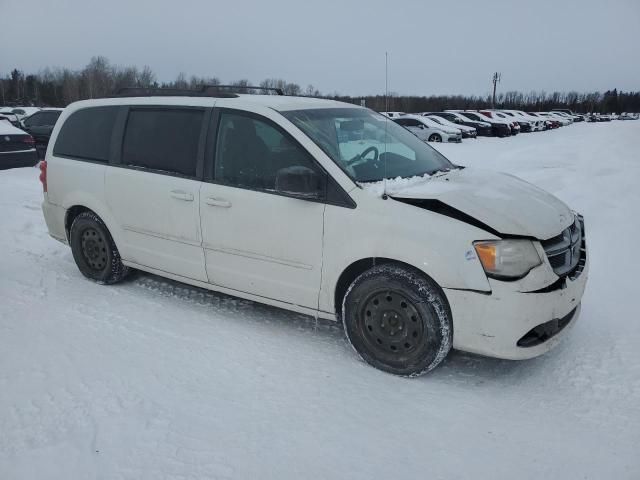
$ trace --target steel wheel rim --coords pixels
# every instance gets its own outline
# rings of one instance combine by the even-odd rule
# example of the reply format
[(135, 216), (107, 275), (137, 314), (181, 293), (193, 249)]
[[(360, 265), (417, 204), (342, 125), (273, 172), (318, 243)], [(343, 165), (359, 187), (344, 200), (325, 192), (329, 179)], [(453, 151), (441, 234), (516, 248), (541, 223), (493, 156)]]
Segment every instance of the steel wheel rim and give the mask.
[(424, 341), (426, 333), (421, 317), (413, 301), (400, 292), (393, 290), (380, 290), (369, 295), (364, 301), (358, 313), (364, 340), (370, 350), (377, 355), (394, 357), (405, 356), (410, 356), (416, 353)]
[(107, 245), (102, 233), (93, 228), (87, 228), (82, 232), (81, 239), (81, 245), (82, 255), (87, 265), (92, 269), (96, 271), (101, 271), (106, 267), (108, 258), (107, 253)]
[(441, 138), (438, 135), (434, 134), (433, 134), (430, 139), (431, 141), (436, 142), (441, 142)]

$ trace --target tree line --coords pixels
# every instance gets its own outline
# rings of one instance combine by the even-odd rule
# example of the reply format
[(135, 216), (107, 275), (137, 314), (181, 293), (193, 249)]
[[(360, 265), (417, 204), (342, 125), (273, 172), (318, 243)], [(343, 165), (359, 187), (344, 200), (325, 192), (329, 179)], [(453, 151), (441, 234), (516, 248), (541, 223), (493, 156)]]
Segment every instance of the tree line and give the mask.
[[(222, 83), (219, 77), (186, 76), (183, 72), (172, 82), (158, 82), (156, 75), (149, 67), (122, 66), (112, 65), (106, 57), (98, 56), (92, 58), (86, 66), (78, 71), (65, 68), (45, 68), (38, 72), (26, 74), (16, 68), (0, 79), (0, 106), (24, 105), (63, 107), (77, 100), (106, 97), (125, 87), (194, 89), (204, 85), (216, 86)], [(402, 111), (407, 113), (451, 109), (479, 109), (491, 107), (491, 96), (453, 95), (409, 96), (392, 93), (388, 95), (345, 96), (338, 93), (324, 94), (310, 84), (305, 88), (282, 79), (271, 78), (260, 81), (256, 89), (248, 88), (253, 84), (247, 78), (228, 82), (238, 93), (266, 93), (271, 88), (278, 88), (288, 95), (300, 95), (334, 99), (356, 104), (361, 104), (378, 111)], [(605, 113), (640, 112), (640, 92), (622, 92), (615, 89), (602, 92), (583, 93), (575, 92), (534, 92), (526, 93), (511, 91), (498, 94), (495, 107), (531, 111), (543, 111), (555, 108), (568, 108), (582, 113), (594, 112)]]

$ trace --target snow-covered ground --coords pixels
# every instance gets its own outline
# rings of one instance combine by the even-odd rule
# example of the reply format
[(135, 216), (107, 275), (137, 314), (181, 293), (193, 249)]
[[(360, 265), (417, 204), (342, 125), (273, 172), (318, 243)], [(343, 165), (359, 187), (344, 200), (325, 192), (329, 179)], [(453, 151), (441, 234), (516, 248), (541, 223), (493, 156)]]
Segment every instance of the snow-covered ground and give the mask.
[(307, 479), (346, 478), (513, 479), (640, 479), (640, 334), (638, 256), (635, 252), (640, 239), (640, 122), (614, 122), (603, 124), (578, 124), (555, 131), (519, 135), (515, 138), (466, 140), (460, 145), (437, 145), (453, 162), (511, 172), (547, 189), (584, 214), (592, 267), (581, 316), (567, 341), (542, 358), (520, 362), (501, 361), (454, 352), (439, 370), (410, 381), (379, 372), (356, 359), (338, 326), (144, 274), (116, 286), (99, 286), (84, 279), (76, 268), (69, 249), (48, 237), (40, 208), (41, 195), (37, 169), (0, 171), (0, 479)]

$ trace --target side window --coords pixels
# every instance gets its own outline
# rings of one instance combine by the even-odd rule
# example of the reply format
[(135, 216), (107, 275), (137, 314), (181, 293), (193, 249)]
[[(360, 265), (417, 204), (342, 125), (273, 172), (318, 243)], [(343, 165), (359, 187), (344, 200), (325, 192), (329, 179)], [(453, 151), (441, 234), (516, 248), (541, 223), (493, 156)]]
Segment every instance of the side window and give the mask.
[(103, 162), (108, 162), (112, 132), (119, 107), (94, 107), (76, 111), (67, 118), (58, 135), (53, 151), (54, 155), (58, 155)]
[(20, 115), (24, 115), (25, 113), (25, 111), (21, 109), (16, 109), (12, 110), (12, 113)]
[(417, 127), (421, 125), (421, 124), (422, 123), (415, 119), (403, 119), (401, 125), (405, 126), (406, 127)]
[(60, 115), (60, 112), (44, 112), (36, 115), (41, 118), (37, 124), (38, 125), (49, 126), (53, 126), (56, 122)]
[(318, 168), (310, 155), (292, 139), (286, 135), (270, 121), (242, 113), (234, 113), (223, 111), (220, 117), (215, 158), (215, 178), (218, 182), (232, 186), (269, 191), (275, 191), (305, 198), (319, 198), (324, 195), (324, 186), (326, 182), (326, 175)]
[(37, 113), (33, 115), (24, 120), (24, 122), (25, 126), (29, 127), (38, 126), (44, 125), (43, 120), (44, 120), (43, 115), (45, 114)]
[(122, 151), (122, 164), (152, 169), (191, 177), (195, 177), (200, 134), (205, 110), (199, 109), (140, 109), (132, 108), (129, 113), (124, 136)]

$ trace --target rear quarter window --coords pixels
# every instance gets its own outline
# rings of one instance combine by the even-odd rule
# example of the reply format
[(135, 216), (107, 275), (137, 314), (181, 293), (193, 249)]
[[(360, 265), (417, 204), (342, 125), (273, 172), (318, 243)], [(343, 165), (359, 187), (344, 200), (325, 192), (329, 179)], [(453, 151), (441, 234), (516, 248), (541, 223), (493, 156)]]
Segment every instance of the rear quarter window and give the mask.
[(80, 110), (71, 114), (62, 125), (55, 144), (53, 154), (57, 156), (64, 156), (79, 159), (102, 162), (108, 162), (110, 151), (111, 138), (119, 107), (115, 106), (110, 107), (93, 107)]

